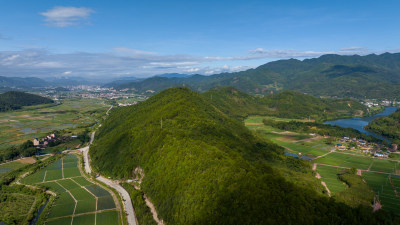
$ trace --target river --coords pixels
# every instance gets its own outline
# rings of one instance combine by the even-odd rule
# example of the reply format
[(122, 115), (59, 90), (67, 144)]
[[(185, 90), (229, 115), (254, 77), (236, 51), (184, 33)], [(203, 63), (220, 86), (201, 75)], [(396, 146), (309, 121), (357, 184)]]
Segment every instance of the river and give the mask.
[(363, 128), (371, 122), (371, 121), (375, 119), (383, 116), (387, 116), (391, 114), (397, 110), (397, 107), (385, 107), (385, 109), (381, 112), (377, 114), (371, 116), (361, 117), (356, 117), (344, 119), (340, 119), (332, 121), (326, 121), (325, 124), (336, 125), (346, 128), (352, 128), (357, 130), (365, 134), (373, 136), (379, 139), (388, 141), (389, 143), (391, 142), (387, 139), (377, 134), (368, 131)]

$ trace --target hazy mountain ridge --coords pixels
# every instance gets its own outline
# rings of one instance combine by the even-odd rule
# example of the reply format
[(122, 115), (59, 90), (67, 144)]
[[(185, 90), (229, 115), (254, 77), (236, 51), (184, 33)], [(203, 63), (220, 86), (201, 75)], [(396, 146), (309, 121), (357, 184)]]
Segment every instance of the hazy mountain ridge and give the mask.
[(170, 87), (183, 86), (189, 87), (194, 90), (202, 92), (217, 86), (232, 86), (239, 90), (253, 94), (266, 94), (282, 90), (294, 90), (311, 94), (317, 96), (330, 96), (364, 98), (393, 98), (400, 93), (400, 53), (386, 53), (379, 55), (372, 54), (365, 56), (354, 55), (350, 56), (334, 55), (324, 55), (318, 58), (310, 59), (306, 59), (302, 61), (296, 59), (280, 60), (265, 64), (254, 69), (233, 73), (224, 73), (208, 76), (196, 75), (184, 78), (169, 78), (165, 79), (149, 78), (140, 82), (127, 83), (115, 86), (116, 89), (127, 88), (134, 88), (138, 91), (142, 92), (148, 90), (159, 91)]

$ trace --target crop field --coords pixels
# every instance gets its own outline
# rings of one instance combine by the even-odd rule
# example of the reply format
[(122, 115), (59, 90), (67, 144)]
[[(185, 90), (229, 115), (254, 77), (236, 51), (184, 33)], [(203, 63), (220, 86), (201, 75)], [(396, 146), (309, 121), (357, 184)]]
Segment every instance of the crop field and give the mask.
[(28, 164), (24, 163), (23, 163), (19, 161), (15, 161), (11, 162), (2, 164), (0, 164), (0, 177), (6, 173), (11, 171), (14, 170), (18, 169)]
[[(250, 129), (255, 130), (263, 137), (277, 144), (286, 148), (286, 151), (297, 154), (301, 153), (308, 156), (320, 156), (327, 153), (331, 150), (332, 146), (325, 144), (323, 138), (321, 137), (314, 138), (307, 134), (303, 134), (292, 132), (287, 132), (257, 123), (258, 121), (258, 117), (246, 120), (246, 126)], [(256, 123), (250, 123), (254, 121)]]
[(394, 213), (399, 214), (400, 214), (400, 197), (396, 195), (396, 193), (393, 188), (394, 186), (396, 190), (396, 183), (398, 182), (398, 177), (395, 177), (391, 178), (392, 180), (396, 180), (392, 185), (391, 181), (390, 181), (390, 176), (386, 174), (366, 172), (364, 172), (363, 177), (367, 183), (371, 188), (379, 197), (379, 199), (381, 202), (383, 209), (394, 212)]
[(116, 205), (112, 196), (108, 191), (96, 184), (91, 182), (81, 175), (78, 166), (78, 157), (72, 154), (70, 154), (65, 157), (34, 173), (22, 179), (21, 182), (27, 184), (47, 187), (51, 190), (57, 193), (58, 197), (54, 203), (47, 217), (46, 224), (74, 224), (95, 224), (95, 220), (100, 222), (97, 217), (106, 219), (111, 217), (112, 224), (119, 224), (119, 216)]
[(8, 147), (12, 145), (19, 144), (27, 140), (31, 140), (35, 138), (44, 136), (54, 130), (59, 130), (71, 128), (75, 129), (77, 126), (92, 123), (96, 120), (95, 116), (91, 114), (96, 110), (101, 111), (101, 116), (110, 106), (106, 105), (102, 99), (66, 99), (59, 105), (52, 104), (39, 107), (27, 107), (22, 110), (0, 113), (0, 144), (1, 142), (0, 149)]
[(342, 169), (334, 167), (326, 166), (322, 165), (318, 165), (317, 167), (317, 171), (321, 176), (321, 180), (325, 182), (330, 191), (333, 195), (338, 192), (342, 191), (346, 189), (346, 185), (338, 179), (338, 174), (340, 173)]
[(360, 169), (364, 169), (365, 170), (369, 168), (374, 159), (373, 159), (369, 157), (355, 156), (356, 155), (345, 154), (337, 152), (333, 152), (323, 157), (317, 159), (313, 161), (313, 162), (331, 165), (346, 167), (350, 168), (353, 167)]
[(395, 161), (374, 158), (363, 156), (354, 155), (337, 152), (333, 152), (323, 157), (314, 160), (314, 162), (319, 163), (337, 166), (346, 167), (350, 168), (353, 167), (364, 170), (377, 171), (377, 172), (394, 173), (399, 166), (399, 162)]

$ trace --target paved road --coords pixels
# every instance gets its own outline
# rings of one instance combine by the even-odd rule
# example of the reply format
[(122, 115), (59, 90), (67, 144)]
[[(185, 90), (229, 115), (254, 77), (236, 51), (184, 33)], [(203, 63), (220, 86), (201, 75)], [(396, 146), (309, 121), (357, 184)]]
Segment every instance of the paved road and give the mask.
[[(128, 192), (121, 186), (117, 183), (113, 182), (113, 181), (102, 176), (100, 176), (96, 178), (96, 179), (115, 189), (120, 195), (122, 197), (123, 203), (127, 216), (127, 220), (129, 225), (136, 225), (138, 224), (136, 219), (135, 214), (131, 200)], [(92, 171), (90, 166), (88, 152), (89, 154), (89, 146), (79, 149), (83, 154), (84, 158), (85, 170), (90, 175)], [(90, 145), (93, 141), (95, 132), (94, 131), (91, 135), (91, 138)]]

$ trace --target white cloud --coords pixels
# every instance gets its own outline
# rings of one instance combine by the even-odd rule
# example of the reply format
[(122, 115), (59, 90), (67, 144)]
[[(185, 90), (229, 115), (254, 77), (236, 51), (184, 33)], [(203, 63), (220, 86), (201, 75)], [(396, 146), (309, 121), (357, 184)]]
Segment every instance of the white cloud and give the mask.
[(41, 15), (45, 17), (45, 21), (48, 23), (46, 24), (52, 26), (61, 27), (74, 26), (82, 24), (86, 22), (91, 14), (94, 12), (92, 9), (81, 7), (80, 8), (76, 7), (69, 7), (57, 6), (45, 12), (40, 13)]
[(398, 52), (400, 49), (380, 51), (373, 51), (360, 47), (350, 47), (341, 49), (334, 51), (298, 51), (293, 49), (273, 50), (268, 50), (259, 48), (249, 51), (246, 55), (226, 57), (213, 56), (205, 57), (181, 54), (173, 55), (161, 55), (154, 52), (143, 51), (128, 49), (128, 53), (121, 54), (120, 51), (109, 53), (87, 53), (83, 52), (64, 54), (56, 54), (44, 49), (28, 49), (21, 51), (0, 51), (0, 75), (13, 76), (31, 76), (46, 77), (58, 75), (69, 75), (73, 72), (73, 76), (90, 77), (115, 77), (128, 75), (140, 77), (146, 77), (158, 74), (167, 73), (212, 74), (224, 72), (233, 72), (240, 71), (251, 68), (250, 66), (236, 66), (242, 64), (250, 65), (245, 61), (254, 60), (254, 67), (262, 60), (266, 63), (272, 59), (285, 58), (302, 58), (317, 57), (321, 55), (330, 53), (343, 54), (353, 54), (362, 52), (363, 55), (371, 53)]
[(116, 47), (114, 48), (113, 49), (113, 50), (119, 53), (122, 53), (128, 55), (154, 55), (158, 53), (154, 52), (146, 51), (134, 49), (123, 47)]

